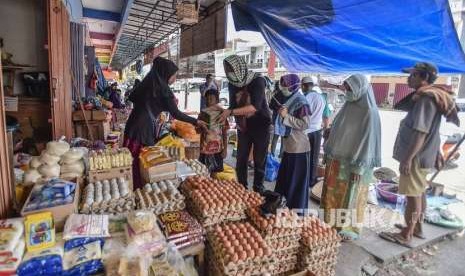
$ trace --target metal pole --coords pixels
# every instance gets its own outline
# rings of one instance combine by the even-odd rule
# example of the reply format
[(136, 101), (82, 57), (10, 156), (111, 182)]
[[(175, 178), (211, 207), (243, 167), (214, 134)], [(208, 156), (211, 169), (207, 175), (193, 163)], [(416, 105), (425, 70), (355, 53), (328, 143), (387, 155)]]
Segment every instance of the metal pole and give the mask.
[(450, 160), (452, 157), (458, 150), (461, 145), (465, 140), (465, 134), (464, 134), (461, 139), (456, 145), (452, 151), (448, 156), (444, 163), (444, 165), (443, 167), (438, 169), (435, 174), (431, 177), (430, 182), (434, 182), (433, 181), (442, 170), (445, 166)]

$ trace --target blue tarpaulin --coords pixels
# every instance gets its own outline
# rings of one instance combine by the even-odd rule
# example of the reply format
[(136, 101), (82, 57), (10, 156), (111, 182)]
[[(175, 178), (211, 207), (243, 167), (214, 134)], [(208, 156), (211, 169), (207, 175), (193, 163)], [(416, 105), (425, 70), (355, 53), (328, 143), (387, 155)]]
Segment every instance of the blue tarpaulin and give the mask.
[(455, 28), (447, 0), (295, 0), (236, 0), (232, 4), (234, 22), (237, 30), (259, 31), (278, 56), (285, 67), (289, 70), (295, 72), (350, 73), (356, 72), (369, 73), (399, 73), (401, 68), (411, 66), (418, 61), (428, 61), (437, 65), (440, 73), (452, 73), (465, 72), (465, 58)]

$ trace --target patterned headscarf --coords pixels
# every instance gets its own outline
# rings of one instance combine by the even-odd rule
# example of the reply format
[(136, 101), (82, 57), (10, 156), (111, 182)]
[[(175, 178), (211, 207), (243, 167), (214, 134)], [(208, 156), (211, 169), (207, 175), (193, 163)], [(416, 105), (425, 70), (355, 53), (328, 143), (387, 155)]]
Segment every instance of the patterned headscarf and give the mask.
[(224, 58), (224, 65), (228, 64), (233, 70), (232, 76), (227, 76), (229, 82), (233, 85), (240, 88), (247, 86), (255, 77), (257, 75), (253, 72), (248, 70), (247, 64), (244, 59), (237, 55), (232, 55)]
[(287, 74), (283, 76), (282, 76), (280, 80), (281, 86), (286, 87), (288, 88), (290, 92), (294, 93), (298, 91), (300, 87), (300, 78), (295, 74)]

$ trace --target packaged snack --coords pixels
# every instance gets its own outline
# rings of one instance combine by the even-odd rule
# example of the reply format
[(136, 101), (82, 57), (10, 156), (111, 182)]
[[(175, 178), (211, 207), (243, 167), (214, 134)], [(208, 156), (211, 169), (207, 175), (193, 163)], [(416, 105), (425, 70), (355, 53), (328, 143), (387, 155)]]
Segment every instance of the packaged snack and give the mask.
[(55, 245), (55, 230), (52, 213), (50, 212), (43, 212), (26, 216), (25, 223), (25, 228), (26, 246), (28, 251), (37, 251), (52, 247)]
[(156, 225), (156, 218), (153, 212), (149, 211), (137, 211), (130, 213), (127, 218), (128, 222), (128, 223), (133, 231), (137, 234), (138, 234), (152, 230)]
[(104, 244), (104, 240), (99, 238), (79, 238), (67, 241), (66, 242), (64, 247), (65, 249), (63, 260), (63, 276), (80, 276), (93, 275), (103, 271), (102, 254), (102, 249)]
[(187, 211), (177, 211), (175, 212), (168, 212), (159, 216), (165, 235), (168, 241), (176, 240), (183, 237), (188, 237), (203, 236), (203, 229), (198, 221), (191, 216)]
[(156, 255), (160, 253), (166, 245), (164, 236), (157, 225), (154, 226), (152, 230), (138, 234), (136, 234), (129, 224), (126, 227), (126, 238), (128, 245), (128, 251), (138, 253), (138, 254), (151, 253), (152, 255)]
[(63, 243), (57, 243), (54, 247), (33, 252), (27, 252), (17, 270), (18, 276), (35, 276), (39, 275), (44, 276), (57, 276), (62, 275), (63, 265), (62, 267), (63, 249)]
[(15, 249), (23, 234), (24, 230), (23, 218), (16, 218), (13, 219), (0, 220), (0, 253), (7, 253), (11, 254)]
[(110, 236), (109, 229), (109, 220), (108, 215), (98, 215), (94, 214), (90, 215), (76, 214), (71, 214), (66, 221), (63, 233), (64, 240), (68, 240), (76, 238), (101, 238)]
[(11, 252), (6, 252), (0, 253), (0, 276), (15, 275), (18, 267), (21, 262), (25, 249), (25, 243), (22, 239), (18, 241), (18, 242), (15, 249), (10, 253)]

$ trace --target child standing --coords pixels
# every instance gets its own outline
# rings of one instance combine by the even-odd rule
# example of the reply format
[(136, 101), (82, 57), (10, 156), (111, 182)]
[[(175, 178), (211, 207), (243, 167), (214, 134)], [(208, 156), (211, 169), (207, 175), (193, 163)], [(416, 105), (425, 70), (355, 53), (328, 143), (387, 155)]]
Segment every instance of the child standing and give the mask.
[(208, 126), (208, 130), (201, 133), (200, 150), (200, 156), (199, 161), (206, 165), (213, 177), (216, 173), (224, 171), (223, 160), (227, 155), (227, 133), (229, 126), (227, 120), (224, 124), (220, 123), (218, 119), (224, 109), (219, 106), (219, 92), (215, 89), (210, 89), (205, 92), (205, 98), (207, 107), (201, 111), (198, 120), (206, 122)]

